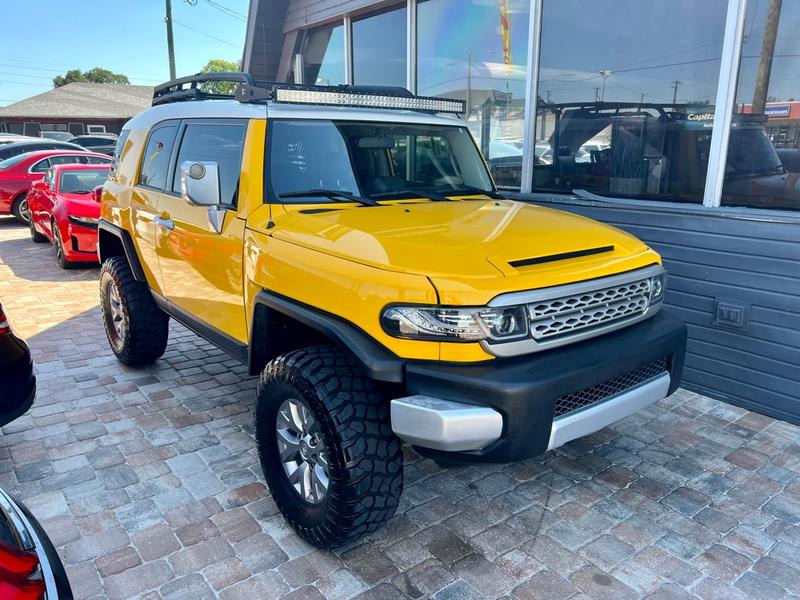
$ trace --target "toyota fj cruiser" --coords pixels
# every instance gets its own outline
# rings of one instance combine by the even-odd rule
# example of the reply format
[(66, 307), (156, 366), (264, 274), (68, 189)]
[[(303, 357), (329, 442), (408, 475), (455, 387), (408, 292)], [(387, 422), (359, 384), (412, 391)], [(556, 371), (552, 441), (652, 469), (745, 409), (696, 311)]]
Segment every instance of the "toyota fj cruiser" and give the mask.
[[(501, 198), (464, 121), (438, 114), (465, 110), (462, 101), (416, 97), (401, 89), (258, 84), (242, 73), (188, 77), (156, 88), (153, 106), (125, 125), (102, 196), (99, 235), (101, 307), (112, 352), (127, 366), (158, 360), (166, 349), (170, 316), (249, 365), (250, 374), (260, 374), (255, 410), (255, 431), (261, 464), (275, 502), (301, 536), (321, 547), (339, 546), (377, 529), (395, 513), (403, 486), (401, 439), (437, 460), (510, 461), (533, 456), (595, 431), (675, 391), (681, 377), (686, 328), (662, 311), (666, 276), (659, 255), (631, 235), (578, 216)], [(201, 91), (207, 80), (239, 81), (235, 99)]]

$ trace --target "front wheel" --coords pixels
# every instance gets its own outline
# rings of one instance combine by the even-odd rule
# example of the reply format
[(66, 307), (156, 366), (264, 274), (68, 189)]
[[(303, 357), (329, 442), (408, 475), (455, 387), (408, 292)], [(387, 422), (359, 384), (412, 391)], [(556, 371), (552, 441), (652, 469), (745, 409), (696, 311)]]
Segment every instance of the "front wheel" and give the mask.
[(37, 230), (36, 231), (32, 218), (29, 222), (30, 232), (31, 238), (34, 243), (43, 243), (47, 241), (47, 238)]
[(108, 340), (115, 355), (125, 365), (136, 366), (153, 362), (162, 356), (166, 348), (168, 337), (169, 316), (157, 306), (147, 285), (135, 279), (127, 260), (123, 257), (112, 257), (102, 264), (100, 276), (100, 300), (104, 326)]
[(58, 225), (55, 221), (52, 221), (51, 228), (53, 235), (54, 244), (56, 252), (58, 265), (64, 270), (76, 268), (76, 263), (67, 259), (66, 257), (64, 245)]
[(319, 346), (294, 351), (278, 357), (269, 363), (261, 373), (256, 402), (256, 439), (262, 468), (274, 499), (286, 519), (302, 538), (321, 548), (334, 548), (354, 541), (378, 529), (395, 514), (402, 491), (402, 456), (400, 440), (393, 433), (390, 425), (389, 404), (349, 357), (333, 347)]

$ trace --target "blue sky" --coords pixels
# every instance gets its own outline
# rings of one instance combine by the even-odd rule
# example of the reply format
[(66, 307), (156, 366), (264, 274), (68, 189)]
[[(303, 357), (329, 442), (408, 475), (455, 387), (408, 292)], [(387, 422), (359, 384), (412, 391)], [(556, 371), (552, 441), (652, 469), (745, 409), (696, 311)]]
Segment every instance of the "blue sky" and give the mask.
[[(52, 87), (51, 79), (71, 68), (89, 69), (96, 66), (126, 74), (134, 84), (153, 85), (170, 79), (166, 45), (165, 0), (27, 0), (23, 2), (16, 1), (3, 2), (3, 31), (0, 37), (0, 106), (46, 91)], [(241, 60), (245, 34), (246, 22), (243, 17), (233, 16), (214, 6), (219, 5), (246, 17), (248, 10), (249, 0), (196, 0), (196, 6), (191, 6), (184, 0), (173, 0), (173, 11), (176, 57), (176, 69), (178, 76), (196, 73), (211, 58), (222, 58), (235, 61)]]

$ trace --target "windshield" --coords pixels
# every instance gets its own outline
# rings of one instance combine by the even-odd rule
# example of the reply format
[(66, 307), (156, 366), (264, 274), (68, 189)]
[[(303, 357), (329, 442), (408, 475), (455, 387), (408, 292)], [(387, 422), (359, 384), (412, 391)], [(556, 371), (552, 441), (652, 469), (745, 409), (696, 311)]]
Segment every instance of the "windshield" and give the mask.
[[(310, 198), (286, 196), (312, 190), (335, 190), (363, 197), (386, 199), (411, 192), (445, 194), (475, 188), (476, 193), (493, 191), (493, 184), (483, 161), (467, 129), (461, 126), (316, 120), (312, 121), (275, 120), (270, 125), (269, 178), (272, 199), (279, 198), (283, 201), (308, 202)], [(327, 201), (324, 197), (316, 196), (314, 202)]]
[(783, 165), (765, 129), (761, 127), (738, 127), (734, 126), (731, 131), (726, 168), (726, 178), (733, 178), (784, 172)]
[(86, 170), (81, 170), (63, 171), (60, 176), (59, 192), (64, 193), (89, 193), (96, 187), (104, 183), (109, 171), (108, 169)]

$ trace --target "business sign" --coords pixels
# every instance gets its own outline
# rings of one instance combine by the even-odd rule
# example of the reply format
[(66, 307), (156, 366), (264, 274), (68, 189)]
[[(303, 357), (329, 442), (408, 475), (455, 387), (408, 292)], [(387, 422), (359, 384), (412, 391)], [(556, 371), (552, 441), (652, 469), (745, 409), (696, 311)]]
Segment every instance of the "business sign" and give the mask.
[(765, 106), (765, 114), (769, 117), (790, 117), (791, 106), (787, 103), (788, 104), (773, 104)]

